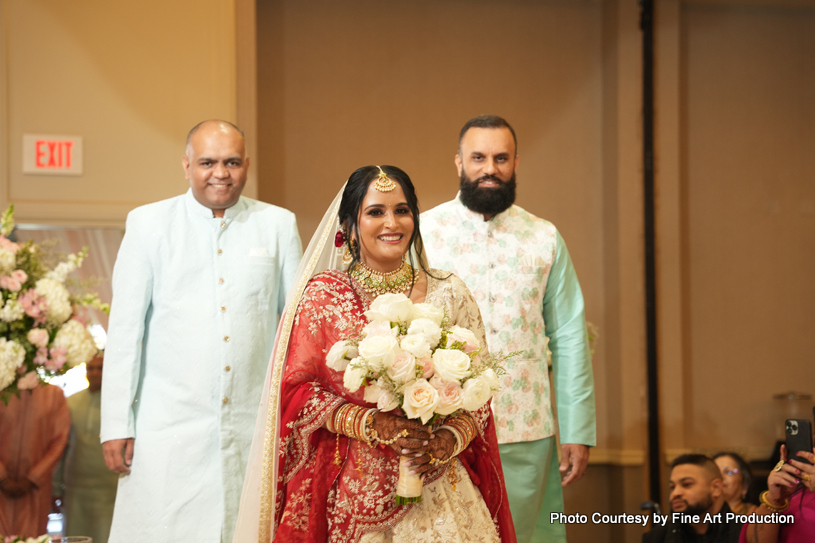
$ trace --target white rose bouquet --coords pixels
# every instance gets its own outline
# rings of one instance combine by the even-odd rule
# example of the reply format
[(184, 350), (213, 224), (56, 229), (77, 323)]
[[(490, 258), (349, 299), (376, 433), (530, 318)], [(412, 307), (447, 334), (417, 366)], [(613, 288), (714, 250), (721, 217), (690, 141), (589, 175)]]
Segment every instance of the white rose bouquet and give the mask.
[(71, 255), (51, 269), (44, 262), (42, 248), (32, 241), (17, 243), (8, 238), (14, 227), (12, 204), (0, 217), (0, 335), (0, 400), (7, 402), (11, 394), (18, 394), (20, 390), (33, 389), (45, 377), (63, 374), (72, 367), (90, 361), (97, 353), (95, 342), (82, 320), (80, 307), (90, 307), (109, 312), (109, 305), (101, 303), (96, 294), (84, 294), (79, 297), (72, 295), (66, 286), (67, 275), (80, 267), (87, 254), (87, 249)]
[[(472, 331), (450, 324), (443, 310), (428, 303), (414, 303), (403, 294), (386, 293), (377, 297), (365, 314), (371, 322), (362, 330), (362, 336), (341, 341), (333, 345), (327, 354), (326, 363), (333, 370), (343, 372), (343, 384), (352, 393), (364, 387), (364, 401), (376, 404), (379, 411), (391, 411), (400, 407), (407, 418), (420, 419), (423, 424), (434, 423), (440, 417), (450, 415), (461, 409), (476, 411), (488, 402), (499, 390), (499, 375), (505, 373), (504, 362), (513, 355), (481, 356), (482, 347)], [(408, 475), (400, 472), (396, 501), (403, 504), (421, 500), (422, 483), (419, 475)], [(413, 479), (405, 482), (405, 476)]]

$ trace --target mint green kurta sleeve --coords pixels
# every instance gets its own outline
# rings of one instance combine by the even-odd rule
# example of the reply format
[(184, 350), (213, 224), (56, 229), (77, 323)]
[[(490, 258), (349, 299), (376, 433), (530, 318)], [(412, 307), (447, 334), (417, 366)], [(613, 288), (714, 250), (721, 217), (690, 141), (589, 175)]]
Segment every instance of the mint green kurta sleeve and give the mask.
[(543, 302), (543, 313), (546, 334), (549, 338), (549, 347), (551, 351), (556, 401), (561, 443), (582, 444), (592, 446), (596, 445), (596, 421), (594, 385), (584, 310), (584, 302), (577, 275), (564, 240), (558, 231), (556, 238), (556, 255), (549, 276)]

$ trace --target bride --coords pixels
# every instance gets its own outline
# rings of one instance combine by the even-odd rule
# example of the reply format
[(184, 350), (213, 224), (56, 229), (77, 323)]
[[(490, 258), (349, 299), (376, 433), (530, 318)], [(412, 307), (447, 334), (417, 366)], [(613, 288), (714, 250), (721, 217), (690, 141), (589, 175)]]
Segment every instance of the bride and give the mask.
[[(460, 410), (432, 427), (390, 412), (377, 411), (374, 404), (365, 403), (362, 389), (352, 394), (343, 386), (343, 374), (326, 366), (326, 354), (334, 343), (358, 334), (367, 323), (364, 313), (376, 297), (383, 293), (404, 293), (415, 303), (426, 302), (444, 309), (452, 324), (471, 329), (486, 347), (484, 328), (477, 305), (463, 282), (452, 274), (428, 268), (422, 246), (417, 198), (407, 173), (393, 166), (367, 166), (354, 171), (326, 214), (303, 259), (278, 332), (248, 465), (234, 542), (398, 542), (515, 541), (499, 457), (493, 417), (488, 403), (476, 412)], [(394, 499), (401, 455), (408, 458), (403, 468), (421, 475), (424, 483), (421, 502), (398, 505)], [(378, 436), (379, 446), (370, 445), (370, 435)]]

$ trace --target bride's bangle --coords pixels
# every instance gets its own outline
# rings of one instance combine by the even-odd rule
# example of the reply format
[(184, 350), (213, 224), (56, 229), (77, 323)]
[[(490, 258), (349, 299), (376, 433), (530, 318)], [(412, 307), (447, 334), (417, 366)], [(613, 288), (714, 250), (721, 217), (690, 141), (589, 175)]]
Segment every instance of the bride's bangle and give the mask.
[(439, 428), (446, 428), (452, 431), (457, 440), (457, 447), (454, 456), (457, 456), (467, 448), (472, 440), (478, 435), (478, 428), (470, 415), (464, 412), (459, 413), (445, 420), (445, 424)]

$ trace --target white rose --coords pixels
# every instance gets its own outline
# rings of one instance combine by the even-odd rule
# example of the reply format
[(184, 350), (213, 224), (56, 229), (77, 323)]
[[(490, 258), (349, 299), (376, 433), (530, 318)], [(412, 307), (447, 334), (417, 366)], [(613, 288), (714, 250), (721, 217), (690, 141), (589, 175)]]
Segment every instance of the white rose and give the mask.
[(411, 315), (413, 304), (404, 294), (385, 293), (378, 296), (372, 303), (369, 310), (364, 313), (370, 320), (387, 321), (393, 322), (406, 323)]
[(402, 349), (412, 354), (418, 358), (425, 358), (431, 356), (431, 350), (429, 342), (426, 336), (422, 334), (408, 334), (402, 338), (400, 345)]
[(479, 377), (466, 381), (463, 386), (463, 407), (469, 411), (476, 411), (486, 403), (493, 396), (494, 391), (489, 381), (482, 373)]
[(16, 264), (16, 254), (9, 250), (4, 247), (0, 247), (0, 275), (6, 275), (10, 273), (14, 268)]
[(429, 384), (427, 380), (423, 379), (419, 379), (405, 388), (404, 393), (404, 399), (402, 407), (408, 418), (415, 419), (420, 417), (424, 425), (432, 417), (439, 400), (439, 396), (435, 388)]
[(0, 337), (0, 390), (4, 389), (8, 386), (13, 383), (17, 376), (17, 370), (24, 362), (26, 353), (24, 348), (20, 344), (15, 341)]
[(448, 415), (463, 407), (463, 391), (461, 386), (457, 383), (450, 382), (439, 379), (431, 379), (430, 383), (435, 387), (439, 395), (439, 403), (434, 411), (441, 415)]
[(413, 305), (413, 308), (411, 314), (411, 320), (422, 318), (426, 318), (432, 320), (436, 325), (440, 326), (444, 317), (444, 310), (429, 303), (418, 303)]
[(391, 362), (398, 345), (396, 338), (389, 336), (369, 336), (361, 341), (358, 348), (359, 356), (367, 360), (370, 365), (375, 368), (383, 368)]
[(4, 322), (13, 322), (22, 319), (25, 314), (24, 307), (16, 300), (9, 299), (6, 300), (5, 304), (0, 311), (0, 319)]
[(386, 370), (388, 375), (393, 381), (399, 385), (403, 385), (411, 382), (417, 378), (416, 374), (417, 368), (416, 359), (411, 353), (404, 351), (400, 351), (395, 356)]
[(56, 348), (63, 347), (66, 349), (66, 358), (67, 364), (71, 367), (87, 363), (96, 355), (98, 351), (95, 341), (89, 331), (82, 323), (75, 319), (71, 319), (62, 326), (58, 331), (53, 342), (52, 347)]
[(480, 345), (480, 344), (474, 333), (468, 329), (453, 325), (449, 331), (447, 337), (446, 347), (450, 348), (454, 342), (460, 342), (464, 344), (464, 352), (471, 353), (477, 349)]
[(423, 334), (427, 339), (431, 349), (438, 346), (441, 336), (441, 327), (428, 318), (419, 318), (414, 320), (413, 320), (408, 328), (407, 335), (416, 334)]
[(391, 336), (396, 337), (399, 333), (399, 327), (392, 327), (389, 321), (372, 321), (363, 328), (362, 332), (364, 337), (373, 336)]
[(500, 389), (500, 381), (497, 375), (492, 368), (488, 368), (482, 372), (479, 376), (479, 378), (484, 379), (486, 383), (490, 386), (494, 393), (497, 393)]
[(468, 355), (458, 350), (437, 349), (433, 354), (432, 358), (434, 367), (437, 375), (445, 380), (458, 383), (470, 375), (470, 371), (471, 361)]
[(377, 382), (369, 384), (364, 391), (364, 400), (369, 403), (376, 403), (378, 411), (391, 411), (400, 405), (398, 399), (394, 394), (384, 383), (381, 377)]
[(339, 341), (333, 345), (326, 356), (326, 365), (330, 368), (336, 371), (344, 371), (351, 359), (355, 358), (358, 354), (357, 346), (349, 345), (347, 341)]
[(34, 289), (36, 293), (45, 298), (47, 307), (47, 323), (54, 325), (59, 325), (64, 323), (71, 317), (72, 309), (70, 302), (70, 296), (67, 290), (63, 284), (52, 279), (44, 278), (37, 281)]
[(346, 369), (343, 376), (343, 383), (346, 389), (353, 393), (357, 391), (363, 384), (368, 372), (364, 366), (364, 362), (360, 358), (355, 358), (350, 363)]

